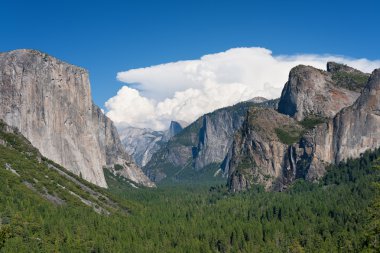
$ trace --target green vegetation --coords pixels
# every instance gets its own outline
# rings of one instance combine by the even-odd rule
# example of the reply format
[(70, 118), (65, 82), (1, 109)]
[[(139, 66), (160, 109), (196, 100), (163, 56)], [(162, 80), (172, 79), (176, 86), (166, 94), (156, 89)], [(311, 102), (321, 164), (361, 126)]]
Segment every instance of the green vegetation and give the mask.
[[(260, 170), (257, 166), (256, 162), (249, 157), (250, 156), (243, 156), (241, 161), (238, 163), (238, 167), (235, 171), (236, 175), (243, 175), (245, 179), (254, 184), (259, 182), (260, 172)], [(265, 180), (269, 179), (271, 177), (267, 175), (266, 174)]]
[(369, 75), (363, 73), (357, 72), (351, 72), (353, 73), (347, 72), (342, 72), (337, 72), (332, 75), (332, 79), (336, 82), (336, 85), (350, 90), (359, 91), (363, 88), (367, 82), (369, 78)]
[(312, 115), (310, 115), (298, 123), (303, 128), (298, 128), (294, 126), (285, 126), (282, 128), (275, 128), (275, 131), (277, 136), (280, 140), (281, 142), (285, 144), (290, 145), (300, 140), (301, 136), (308, 130), (312, 129), (317, 125), (326, 122), (326, 119), (318, 116)]
[(211, 186), (217, 184), (221, 184), (226, 182), (226, 178), (222, 178), (221, 172), (219, 172), (220, 167), (220, 163), (213, 163), (208, 165), (200, 170), (195, 170), (192, 166), (190, 159), (183, 167), (174, 166), (170, 163), (166, 163), (161, 165), (164, 169), (166, 177), (158, 183), (160, 188), (163, 185), (167, 186), (172, 185), (179, 185), (177, 184), (186, 185)]
[[(0, 145), (0, 252), (261, 252), (379, 252), (379, 211), (380, 150), (365, 153), (360, 159), (350, 160), (336, 166), (330, 166), (326, 175), (318, 184), (299, 180), (285, 192), (265, 192), (262, 187), (255, 187), (246, 193), (230, 194), (224, 185), (204, 186), (186, 186), (165, 185), (156, 189), (135, 188), (128, 181), (107, 172), (106, 177), (110, 189), (105, 190), (84, 182), (78, 176), (76, 179), (101, 195), (95, 196), (64, 177), (60, 176), (58, 172), (48, 167), (51, 162), (32, 155), (33, 149), (21, 136), (0, 131), (0, 139), (4, 140), (4, 135), (12, 144)], [(93, 201), (104, 209), (108, 210), (109, 214), (99, 214), (61, 187), (57, 183), (85, 198)], [(57, 204), (44, 197), (45, 189), (52, 195), (64, 200), (64, 204)], [(24, 181), (30, 182), (36, 190), (29, 189)], [(16, 171), (20, 176), (6, 169), (6, 164)], [(117, 206), (110, 203), (107, 199), (116, 202)], [(124, 211), (128, 206), (128, 214)]]
[(318, 116), (310, 115), (298, 123), (306, 129), (311, 129), (315, 127), (316, 125), (321, 124), (327, 121), (325, 120), (327, 119)]
[(182, 170), (178, 171), (172, 176), (171, 180), (165, 180), (162, 182), (160, 182), (160, 185), (165, 184), (178, 184), (179, 181), (183, 185), (191, 185), (195, 186), (196, 185), (201, 186), (199, 185), (208, 186), (218, 184), (222, 184), (226, 182), (226, 179), (222, 177), (220, 170), (220, 163), (213, 163), (208, 165), (200, 170), (195, 170), (190, 164)]
[(115, 171), (119, 171), (124, 169), (124, 167), (123, 166), (119, 164), (115, 164), (114, 167)]
[(285, 144), (290, 145), (298, 141), (300, 138), (303, 132), (297, 129), (286, 129), (276, 128), (275, 131), (277, 136), (280, 140), (281, 142)]
[(252, 159), (250, 157), (246, 156), (244, 156), (241, 160), (238, 165), (237, 170), (246, 171), (244, 170), (250, 169), (257, 166), (254, 160), (253, 162)]
[[(366, 242), (368, 243), (368, 247), (375, 252), (380, 252), (380, 211), (379, 213), (380, 207), (380, 183), (376, 182), (375, 184), (374, 182), (375, 193), (375, 197), (368, 209), (368, 218), (366, 228)], [(379, 169), (379, 167), (376, 168)]]

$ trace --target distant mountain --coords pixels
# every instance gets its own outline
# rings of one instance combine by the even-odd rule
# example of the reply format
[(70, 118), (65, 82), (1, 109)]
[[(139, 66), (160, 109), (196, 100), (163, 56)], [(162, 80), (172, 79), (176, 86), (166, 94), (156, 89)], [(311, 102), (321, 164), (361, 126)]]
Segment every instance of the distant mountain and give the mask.
[[(159, 182), (165, 179), (165, 182), (197, 181), (202, 180), (213, 180), (221, 177), (220, 165), (225, 157), (229, 148), (232, 143), (234, 134), (242, 126), (248, 110), (252, 106), (256, 106), (272, 108), (277, 108), (277, 100), (269, 100), (261, 103), (251, 102), (253, 101), (244, 102), (228, 107), (216, 110), (201, 117), (185, 128), (166, 143), (153, 155), (151, 159), (143, 168), (144, 171), (152, 181)], [(257, 99), (261, 101), (264, 99)]]
[(116, 129), (113, 124), (92, 101), (88, 72), (83, 69), (63, 62), (44, 53), (34, 50), (17, 50), (0, 54), (0, 116), (8, 125), (16, 127), (44, 156), (63, 166), (72, 172), (97, 185), (107, 187), (103, 171), (104, 167), (137, 183), (149, 186), (155, 186), (132, 161), (122, 145)]
[(185, 127), (189, 125), (189, 123), (182, 121), (171, 121), (169, 128), (164, 134), (165, 135), (164, 140), (168, 141), (170, 139), (174, 136), (181, 132)]
[(122, 143), (125, 147), (128, 154), (132, 156), (137, 165), (144, 166), (150, 159), (153, 153), (155, 153), (161, 146), (163, 142), (164, 131), (155, 131), (150, 129), (146, 129), (131, 127), (127, 127), (120, 130), (120, 134)]
[(326, 167), (330, 164), (336, 164), (351, 158), (357, 158), (367, 150), (371, 150), (380, 147), (380, 69), (376, 70), (370, 75), (337, 63), (328, 63), (327, 67), (328, 71), (324, 71), (307, 66), (298, 66), (292, 69), (280, 99), (278, 111), (263, 109), (250, 109), (241, 129), (235, 136), (232, 146), (225, 160), (223, 171), (228, 177), (228, 183), (231, 191), (239, 191), (247, 189), (256, 184), (262, 184), (268, 189), (282, 190), (295, 180), (300, 178), (312, 181), (320, 179), (326, 172)]
[(135, 162), (141, 167), (146, 165), (149, 161), (154, 153), (158, 151), (168, 140), (177, 134), (182, 131), (183, 127), (188, 124), (185, 122), (172, 121), (168, 130), (164, 131), (156, 131), (146, 128), (126, 127), (120, 130), (120, 134), (122, 143), (125, 147), (128, 154), (132, 156)]
[(267, 101), (269, 100), (263, 97), (255, 97), (247, 101), (248, 102), (258, 103), (262, 103)]

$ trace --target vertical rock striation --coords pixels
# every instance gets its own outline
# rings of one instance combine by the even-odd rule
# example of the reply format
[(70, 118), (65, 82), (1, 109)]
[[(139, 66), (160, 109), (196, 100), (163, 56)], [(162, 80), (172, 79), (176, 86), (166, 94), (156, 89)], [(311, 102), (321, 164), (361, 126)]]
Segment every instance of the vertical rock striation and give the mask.
[[(231, 148), (228, 153), (222, 166), (222, 170), (228, 177), (228, 185), (232, 191), (239, 191), (250, 188), (254, 184), (259, 184), (264, 185), (266, 189), (270, 189), (275, 182), (281, 188), (290, 180), (292, 180), (296, 171), (295, 166), (296, 155), (293, 147), (288, 147), (291, 140), (287, 140), (285, 135), (289, 134), (289, 138), (297, 138), (303, 132), (303, 128), (293, 119), (285, 115), (279, 113), (272, 109), (262, 108), (251, 108), (248, 112), (242, 127), (236, 134)], [(279, 130), (284, 131), (279, 134)]]
[(277, 108), (278, 100), (266, 100), (262, 98), (255, 98), (251, 101), (239, 103), (233, 106), (226, 107), (204, 115), (185, 128), (157, 151), (143, 169), (152, 181), (158, 182), (167, 177), (176, 177), (177, 181), (181, 173), (187, 170), (193, 170), (200, 173), (208, 166), (212, 166), (218, 170), (226, 155), (232, 143), (234, 134), (243, 124), (248, 109), (253, 106), (271, 108)]
[(333, 133), (334, 161), (336, 163), (351, 157), (357, 157), (362, 153), (368, 149), (373, 149), (380, 146), (380, 69), (376, 69), (371, 75), (368, 82), (357, 101), (351, 106), (342, 110), (333, 120)]
[[(278, 111), (281, 113), (289, 115), (299, 121), (304, 119), (309, 115), (311, 115), (330, 118), (336, 115), (341, 109), (350, 105), (357, 99), (360, 93), (356, 91), (348, 89), (337, 84), (337, 82), (333, 80), (333, 73), (324, 71), (308, 66), (301, 65), (292, 69), (289, 75), (289, 79), (284, 88), (280, 99)], [(340, 72), (342, 75), (346, 72)]]
[(104, 165), (110, 168), (119, 163), (123, 168), (119, 173), (136, 182), (149, 186), (154, 186), (138, 167), (134, 165), (122, 146), (116, 129), (113, 124), (92, 101), (88, 74), (86, 70), (63, 62), (53, 57), (35, 50), (17, 50), (0, 54), (0, 118), (10, 125), (15, 127), (39, 149), (42, 155), (60, 164), (69, 170), (89, 181), (103, 187), (107, 187), (103, 172)]
[(120, 130), (121, 140), (126, 149), (127, 153), (132, 156), (134, 160), (139, 166), (143, 167), (149, 162), (153, 155), (155, 153), (166, 143), (173, 137), (182, 131), (187, 124), (188, 123), (176, 121), (171, 121), (171, 123), (168, 130), (164, 131), (157, 131), (147, 128), (125, 127)]
[(165, 133), (162, 131), (155, 131), (150, 129), (131, 127), (126, 127), (120, 130), (120, 134), (122, 142), (125, 147), (128, 154), (132, 156), (135, 162), (140, 166), (145, 166), (151, 158), (154, 153), (165, 143), (164, 138)]
[(282, 190), (297, 178), (301, 178), (312, 181), (319, 179), (324, 175), (328, 164), (337, 163), (350, 158), (356, 158), (366, 151), (380, 147), (380, 69), (376, 70), (370, 75), (341, 64), (333, 63), (328, 63), (326, 72), (307, 66), (297, 66), (290, 72), (289, 79), (284, 88), (280, 99), (278, 112), (270, 111), (262, 112), (250, 110), (241, 130), (235, 135), (233, 144), (226, 157), (223, 168), (225, 173), (229, 176), (229, 186), (232, 191), (239, 191), (250, 188), (252, 184), (262, 184), (268, 189)]

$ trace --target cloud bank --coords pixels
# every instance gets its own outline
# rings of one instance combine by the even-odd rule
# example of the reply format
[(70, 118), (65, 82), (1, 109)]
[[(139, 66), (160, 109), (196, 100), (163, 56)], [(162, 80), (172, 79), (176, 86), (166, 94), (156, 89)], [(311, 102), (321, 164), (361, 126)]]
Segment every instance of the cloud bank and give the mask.
[(115, 122), (118, 127), (130, 126), (160, 130), (167, 129), (171, 120), (180, 120), (188, 122), (192, 122), (198, 117), (219, 108), (231, 105), (259, 96), (270, 99), (279, 97), (286, 81), (291, 68), (300, 64), (309, 65), (325, 70), (327, 61), (333, 61), (346, 64), (365, 72), (371, 72), (376, 68), (380, 68), (380, 60), (372, 61), (365, 59), (354, 59), (342, 56), (324, 55), (284, 55), (274, 56), (270, 50), (263, 48), (253, 47), (251, 48), (235, 48), (219, 53), (206, 55), (197, 60), (180, 61), (120, 72), (116, 75), (118, 80), (126, 83), (117, 94), (106, 102), (107, 115)]

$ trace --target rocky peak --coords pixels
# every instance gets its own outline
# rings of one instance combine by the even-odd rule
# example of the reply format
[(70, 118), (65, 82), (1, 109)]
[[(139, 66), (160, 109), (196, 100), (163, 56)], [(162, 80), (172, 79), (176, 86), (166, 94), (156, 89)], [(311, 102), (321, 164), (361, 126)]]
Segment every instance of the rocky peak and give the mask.
[(255, 97), (247, 101), (248, 102), (258, 103), (262, 103), (267, 101), (269, 100), (263, 97), (257, 96), (259, 97)]
[(142, 167), (146, 165), (150, 160), (155, 152), (156, 152), (166, 143), (172, 138), (178, 134), (182, 131), (184, 127), (188, 125), (185, 121), (171, 121), (170, 127), (165, 131), (157, 131), (150, 129), (144, 128), (128, 127), (124, 127), (120, 129), (121, 134), (122, 142), (126, 149), (128, 154), (130, 154), (138, 165)]
[(327, 62), (327, 72), (332, 73), (337, 73), (341, 72), (350, 73), (362, 73), (362, 72), (358, 70), (344, 64), (333, 62)]
[(361, 108), (366, 108), (375, 112), (380, 112), (380, 69), (375, 69), (371, 75), (368, 80), (368, 84), (367, 84), (357, 102), (357, 106)]
[[(366, 151), (380, 147), (380, 69), (373, 71), (359, 97), (352, 104), (338, 110), (340, 107), (333, 107), (334, 103), (330, 98), (337, 94), (350, 94), (348, 90), (337, 86), (330, 73), (316, 70), (310, 67), (298, 66), (290, 75), (288, 83), (281, 98), (279, 112), (284, 111), (284, 102), (292, 102), (296, 109), (292, 119), (286, 125), (286, 116), (275, 112), (250, 110), (249, 114), (240, 131), (235, 135), (233, 144), (225, 159), (224, 170), (228, 173), (230, 190), (237, 191), (247, 189), (253, 184), (261, 184), (269, 188), (280, 190), (285, 188), (297, 178), (301, 178), (312, 181), (319, 179), (325, 174), (327, 164), (335, 164), (350, 158), (357, 158)], [(312, 101), (323, 103), (321, 108), (326, 108), (331, 114), (336, 113), (328, 118), (329, 114), (316, 114), (318, 106), (308, 103)], [(313, 114), (303, 114), (302, 121), (297, 121), (297, 113), (306, 111), (310, 108), (314, 108)], [(330, 66), (334, 73), (340, 73), (344, 72), (335, 66)], [(312, 87), (316, 87), (323, 90), (313, 90)], [(351, 73), (359, 73), (350, 69)], [(323, 100), (316, 100), (322, 96)]]
[(320, 70), (310, 66), (301, 65), (294, 68), (290, 71), (289, 78), (283, 89), (280, 100), (278, 110), (281, 113), (291, 116), (300, 121), (310, 115), (330, 118), (334, 116), (343, 108), (352, 105), (353, 103), (358, 97), (360, 93), (356, 91), (348, 89), (342, 85), (338, 85), (338, 81), (334, 79), (333, 74), (325, 71)]
[[(93, 183), (103, 187), (107, 186), (104, 176), (103, 167), (107, 167), (119, 174), (136, 182), (149, 186), (154, 186), (137, 166), (133, 163), (121, 144), (118, 133), (113, 124), (92, 101), (88, 72), (82, 68), (71, 65), (39, 51), (22, 49), (0, 54), (0, 118), (10, 125), (18, 128), (21, 133), (46, 157), (63, 166), (74, 173)], [(115, 164), (119, 165), (117, 172), (113, 169)]]
[(167, 135), (167, 139), (171, 139), (174, 136), (182, 131), (184, 127), (186, 127), (188, 124), (186, 122), (180, 121), (171, 121)]
[(166, 142), (164, 137), (167, 132), (161, 131), (155, 131), (151, 129), (131, 127), (125, 127), (120, 130), (121, 134), (122, 142), (126, 149), (127, 153), (131, 155), (137, 164), (142, 167), (146, 165), (149, 161), (154, 153)]
[(346, 65), (332, 62), (328, 62), (327, 65), (327, 69), (328, 73), (330, 73), (332, 79), (337, 87), (341, 87), (350, 90), (354, 91), (359, 92), (363, 89), (368, 80), (369, 76), (369, 74), (365, 73), (353, 68)]

